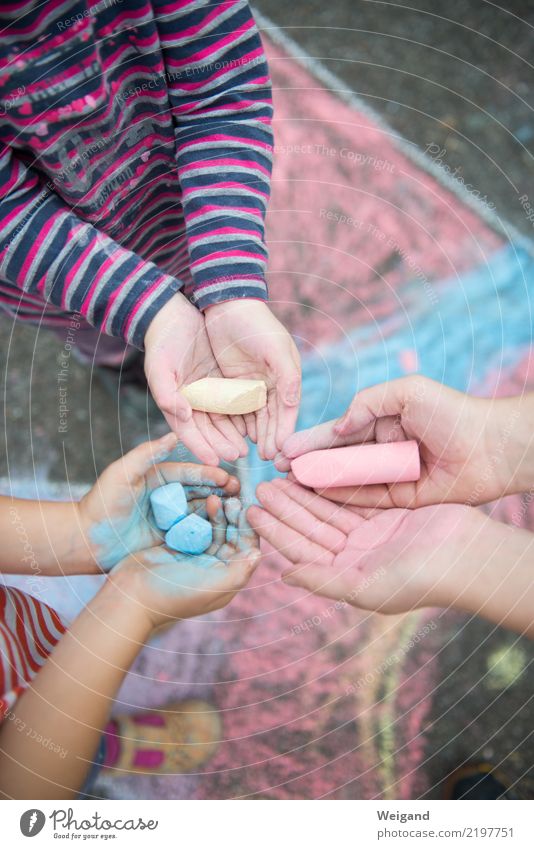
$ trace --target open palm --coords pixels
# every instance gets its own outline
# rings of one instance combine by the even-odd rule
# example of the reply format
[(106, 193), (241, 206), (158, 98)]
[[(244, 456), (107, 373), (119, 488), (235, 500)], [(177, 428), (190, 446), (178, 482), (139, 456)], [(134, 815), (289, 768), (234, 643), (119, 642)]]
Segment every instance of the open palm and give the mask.
[(109, 570), (130, 553), (161, 545), (164, 536), (154, 523), (150, 503), (150, 494), (156, 488), (170, 482), (179, 482), (184, 486), (190, 511), (206, 515), (208, 498), (215, 495), (230, 496), (239, 493), (239, 481), (222, 469), (190, 463), (164, 462), (167, 456), (176, 444), (176, 435), (170, 434), (160, 440), (140, 445), (108, 467), (99, 478), (90, 491), (79, 503), (79, 513), (82, 529), (97, 562), (102, 569)]
[(205, 553), (198, 555), (185, 555), (170, 550), (162, 544), (130, 555), (117, 566), (115, 571), (128, 572), (128, 594), (137, 598), (154, 627), (176, 619), (188, 618), (204, 614), (225, 606), (248, 581), (260, 558), (256, 536), (247, 523), (239, 500), (235, 498), (221, 499), (213, 494), (206, 499), (206, 517), (211, 521), (213, 528), (213, 543)]
[(215, 360), (207, 334), (202, 314), (177, 292), (157, 314), (151, 323), (145, 336), (145, 373), (153, 397), (166, 419), (170, 427), (191, 452), (203, 462), (217, 466), (221, 459), (232, 463), (240, 456), (245, 456), (248, 449), (244, 437), (246, 430), (242, 417), (229, 417), (192, 410), (181, 390), (185, 385), (207, 376), (214, 377), (221, 376), (221, 372)]
[(344, 601), (357, 607), (387, 613), (398, 613), (430, 603), (428, 599), (430, 591), (435, 604), (436, 584), (445, 581), (456, 550), (461, 551), (471, 538), (472, 520), (479, 521), (477, 511), (458, 505), (439, 505), (412, 510), (406, 509), (373, 510), (342, 507), (291, 481), (279, 479), (259, 486), (257, 492), (261, 507), (249, 507), (248, 519), (258, 535), (279, 551), (289, 562), (282, 577), (289, 584), (302, 587), (313, 593)]
[(248, 435), (257, 445), (261, 459), (273, 459), (287, 437), (293, 432), (298, 412), (301, 379), (299, 354), (290, 334), (271, 312), (266, 303), (251, 301), (233, 301), (209, 307), (206, 312), (206, 328), (213, 352), (223, 376), (229, 378), (261, 379), (267, 384), (267, 406), (255, 413), (244, 416)]

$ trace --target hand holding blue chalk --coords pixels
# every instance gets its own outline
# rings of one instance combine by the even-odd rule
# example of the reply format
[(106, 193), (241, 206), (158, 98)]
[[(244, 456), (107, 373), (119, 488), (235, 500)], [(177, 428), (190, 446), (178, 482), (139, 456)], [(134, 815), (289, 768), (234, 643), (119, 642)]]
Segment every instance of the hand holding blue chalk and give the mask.
[(212, 542), (213, 538), (213, 533), (211, 523), (194, 513), (192, 513), (180, 521), (173, 525), (171, 529), (166, 533), (165, 540), (168, 547), (185, 554), (197, 555), (205, 552)]
[(168, 531), (175, 523), (179, 522), (187, 516), (188, 508), (186, 495), (182, 484), (178, 482), (172, 482), (156, 489), (150, 494), (150, 499), (156, 525), (162, 530)]

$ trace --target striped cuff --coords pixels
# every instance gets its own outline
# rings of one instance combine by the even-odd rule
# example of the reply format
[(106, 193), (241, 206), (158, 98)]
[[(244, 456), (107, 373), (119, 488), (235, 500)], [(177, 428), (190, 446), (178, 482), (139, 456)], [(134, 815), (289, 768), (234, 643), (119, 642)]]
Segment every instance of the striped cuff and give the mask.
[(268, 293), (266, 281), (261, 275), (256, 276), (220, 276), (204, 282), (200, 285), (195, 287), (192, 292), (187, 293), (192, 304), (199, 309), (203, 310), (210, 306), (227, 301), (241, 299), (247, 299), (268, 300)]
[(119, 335), (129, 344), (144, 351), (144, 338), (147, 330), (152, 320), (162, 307), (178, 292), (182, 289), (182, 284), (175, 278), (151, 267), (142, 282), (142, 287), (136, 287), (132, 292), (127, 303), (121, 304), (120, 315), (120, 330), (118, 326), (112, 335)]

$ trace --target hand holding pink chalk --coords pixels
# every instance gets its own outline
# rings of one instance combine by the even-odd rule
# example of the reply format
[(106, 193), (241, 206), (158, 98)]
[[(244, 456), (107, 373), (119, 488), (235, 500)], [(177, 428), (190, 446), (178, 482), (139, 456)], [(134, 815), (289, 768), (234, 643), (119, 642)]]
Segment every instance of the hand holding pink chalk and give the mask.
[(291, 464), (291, 469), (298, 482), (308, 487), (322, 490), (334, 487), (351, 487), (375, 484), (387, 484), (418, 481), (420, 474), (420, 461), (417, 441), (410, 440), (402, 442), (357, 445), (314, 451), (294, 459)]
[[(366, 486), (338, 484), (328, 490), (328, 498), (346, 504), (379, 508), (406, 506), (413, 508), (444, 502), (485, 503), (506, 494), (528, 490), (534, 477), (534, 454), (527, 449), (531, 438), (534, 403), (533, 396), (526, 394), (520, 398), (486, 399), (472, 397), (421, 376), (412, 376), (367, 388), (357, 394), (344, 416), (295, 434), (288, 438), (275, 462), (280, 471), (293, 470), (296, 477), (303, 482), (296, 459), (313, 451), (376, 443), (402, 444), (414, 440), (418, 443), (421, 466), (419, 479), (404, 479), (400, 476), (384, 482), (366, 480)], [(503, 434), (506, 434), (506, 450), (503, 450)], [(489, 469), (491, 473), (481, 476), (482, 469)]]

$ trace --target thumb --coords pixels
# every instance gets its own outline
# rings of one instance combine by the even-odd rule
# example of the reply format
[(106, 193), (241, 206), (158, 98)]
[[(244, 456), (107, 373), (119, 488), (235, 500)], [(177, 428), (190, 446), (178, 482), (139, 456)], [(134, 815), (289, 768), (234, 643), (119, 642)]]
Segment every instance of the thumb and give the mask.
[(128, 482), (138, 478), (144, 476), (154, 464), (162, 462), (176, 446), (178, 439), (174, 433), (167, 433), (166, 435), (156, 440), (143, 443), (138, 446), (127, 453), (117, 462), (121, 465), (122, 473)]
[(192, 410), (188, 401), (180, 390), (184, 383), (176, 378), (176, 374), (164, 364), (160, 367), (150, 366), (145, 356), (145, 371), (148, 384), (155, 401), (162, 412), (183, 422), (187, 422), (192, 416)]
[(301, 394), (301, 376), (299, 368), (292, 365), (279, 376), (277, 388), (277, 392), (284, 404), (291, 407), (295, 407), (300, 404)]
[(282, 451), (285, 457), (289, 459), (294, 459), (301, 455), (315, 450), (328, 448), (332, 447), (338, 443), (338, 435), (334, 428), (336, 424), (337, 420), (332, 420), (305, 430), (294, 433), (285, 440), (282, 447)]
[(427, 391), (427, 384), (433, 384), (429, 380), (420, 376), (412, 376), (383, 383), (367, 388), (356, 394), (347, 411), (335, 425), (335, 431), (339, 436), (353, 434), (375, 426), (376, 419), (387, 416), (399, 416), (406, 417), (408, 410), (420, 405)]
[(261, 553), (258, 549), (254, 548), (249, 550), (245, 557), (242, 552), (234, 554), (228, 561), (229, 571), (229, 578), (232, 585), (233, 591), (236, 591), (246, 584), (256, 569), (260, 562), (261, 558)]

